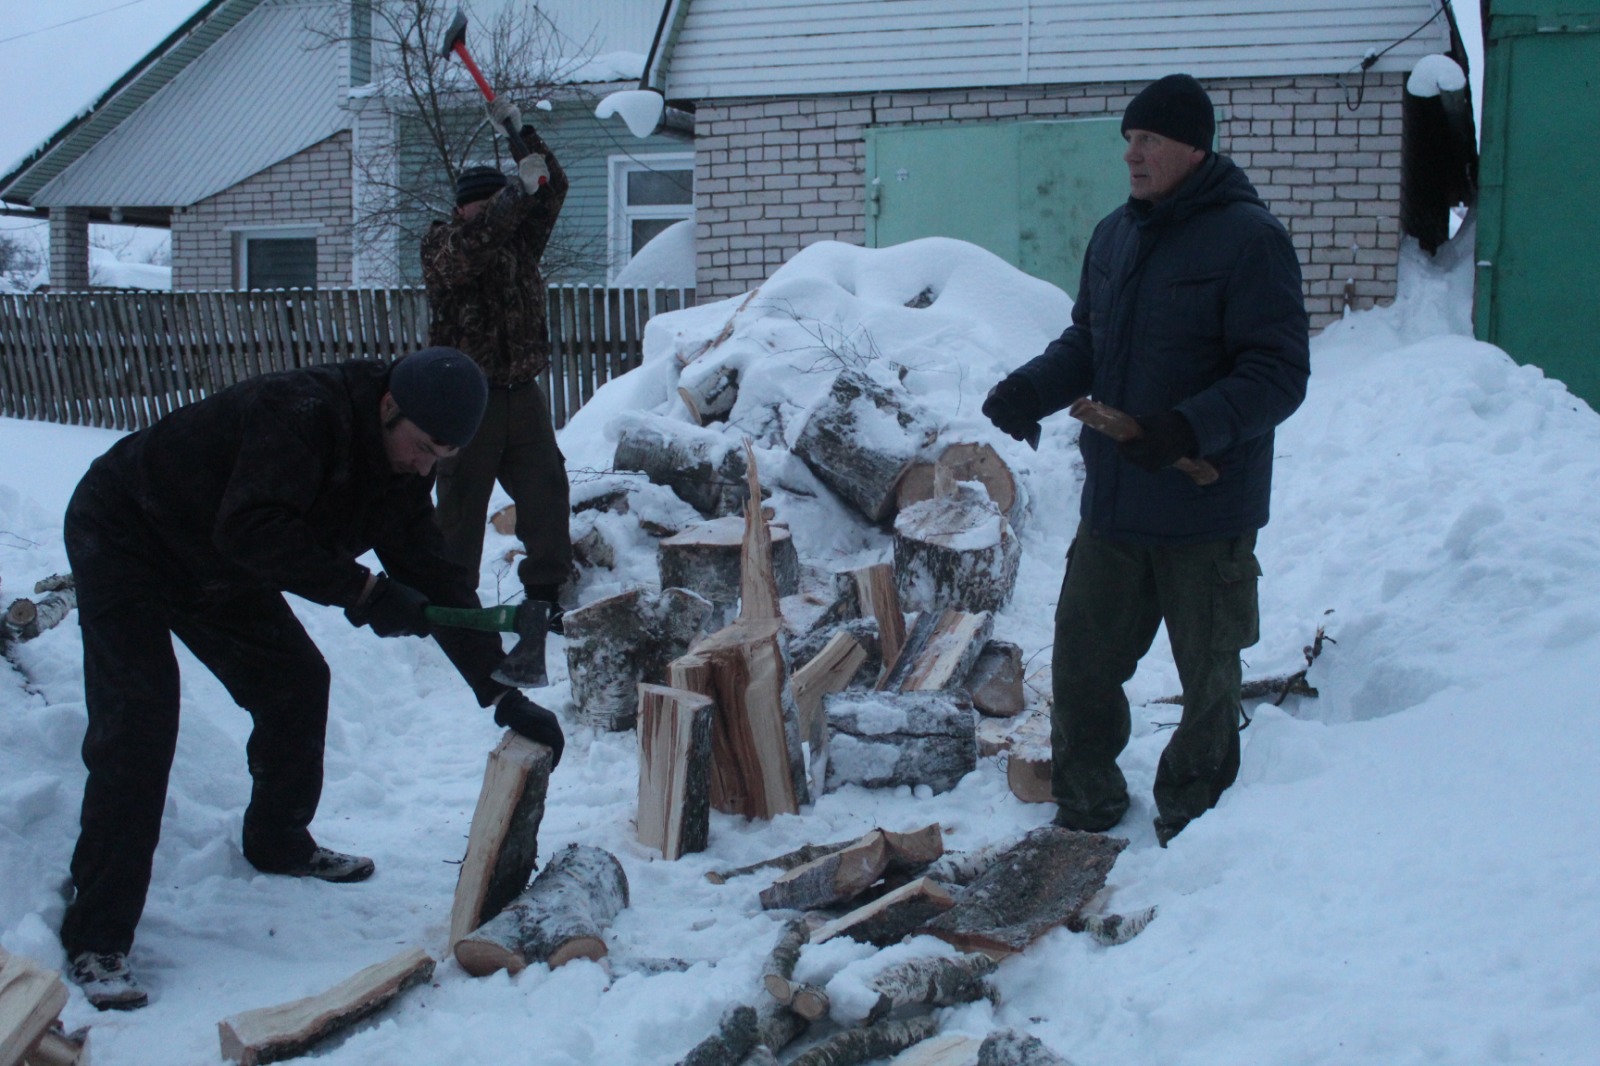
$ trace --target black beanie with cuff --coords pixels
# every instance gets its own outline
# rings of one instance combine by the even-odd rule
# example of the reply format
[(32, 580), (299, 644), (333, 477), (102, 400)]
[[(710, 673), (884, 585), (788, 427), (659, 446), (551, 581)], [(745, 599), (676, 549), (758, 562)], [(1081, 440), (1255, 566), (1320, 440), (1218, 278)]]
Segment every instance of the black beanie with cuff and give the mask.
[(1129, 105), (1122, 120), (1121, 129), (1124, 135), (1130, 130), (1144, 130), (1210, 152), (1215, 134), (1214, 108), (1208, 95), (1196, 79), (1186, 74), (1172, 74), (1151, 83), (1136, 96)]

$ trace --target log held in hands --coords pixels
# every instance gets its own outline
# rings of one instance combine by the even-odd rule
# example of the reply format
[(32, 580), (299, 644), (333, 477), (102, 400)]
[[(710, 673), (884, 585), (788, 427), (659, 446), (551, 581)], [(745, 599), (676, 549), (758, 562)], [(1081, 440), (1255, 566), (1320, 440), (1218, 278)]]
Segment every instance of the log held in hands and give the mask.
[[(1068, 414), (1120, 443), (1142, 436), (1143, 431), (1134, 418), (1125, 412), (1085, 397), (1077, 400), (1068, 408)], [(1220, 476), (1215, 466), (1203, 458), (1181, 457), (1171, 465), (1185, 474), (1197, 485), (1204, 486), (1214, 483)]]

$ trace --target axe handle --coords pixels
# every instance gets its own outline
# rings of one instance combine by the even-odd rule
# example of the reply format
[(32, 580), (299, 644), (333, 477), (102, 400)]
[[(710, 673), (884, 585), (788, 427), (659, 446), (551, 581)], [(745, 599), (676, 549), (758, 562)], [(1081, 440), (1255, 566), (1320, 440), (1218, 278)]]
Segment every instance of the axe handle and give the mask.
[[(487, 102), (492, 102), (497, 96), (468, 51), (464, 41), (458, 41), (452, 46), (452, 50), (465, 66), (469, 73), (480, 89)], [(514, 160), (519, 162), (528, 155), (530, 151), (519, 130), (508, 123), (503, 127), (508, 139)]]
[(430, 606), (424, 608), (424, 616), (429, 624), (493, 632), (516, 632), (516, 605), (503, 605), (487, 608), (455, 608)]
[[(1084, 397), (1077, 400), (1069, 407), (1068, 413), (1088, 426), (1119, 442), (1135, 439), (1143, 435), (1143, 430), (1132, 416), (1120, 410)], [(1180, 457), (1172, 465), (1191, 479), (1196, 485), (1203, 486), (1216, 482), (1220, 475), (1215, 466), (1203, 458)]]

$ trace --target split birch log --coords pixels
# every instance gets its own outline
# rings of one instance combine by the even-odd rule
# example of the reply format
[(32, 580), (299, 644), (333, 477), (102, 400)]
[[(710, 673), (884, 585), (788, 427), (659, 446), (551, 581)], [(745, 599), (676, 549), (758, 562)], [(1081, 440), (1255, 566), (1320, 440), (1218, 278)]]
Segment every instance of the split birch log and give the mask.
[(1086, 902), (1102, 888), (1118, 854), (1127, 846), (1127, 840), (1047, 826), (1029, 832), (968, 888), (954, 908), (930, 922), (925, 930), (965, 951), (981, 951), (998, 956), (1020, 952), (1041, 935), (1074, 919)]
[(897, 509), (901, 511), (939, 495), (937, 488), (945, 482), (980, 482), (1001, 513), (1017, 525), (1019, 496), (1016, 479), (1008, 466), (991, 445), (979, 442), (958, 442), (948, 445), (935, 459), (915, 462), (909, 467), (897, 488)]
[[(57, 1021), (43, 1034), (34, 1048), (25, 1055), (21, 1062), (22, 1066), (88, 1066), (89, 1059), (86, 1038), (87, 1030), (80, 1030), (73, 1035), (67, 1035)], [(0, 1064), (8, 1063), (6, 1059), (0, 1056)]]
[(972, 1037), (960, 1034), (939, 1034), (906, 1050), (889, 1061), (888, 1066), (975, 1066), (980, 1041)]
[(1021, 714), (1025, 707), (1023, 679), (1022, 648), (1014, 643), (989, 639), (984, 646), (966, 679), (965, 686), (980, 713), (993, 717), (1011, 718)]
[(692, 591), (667, 586), (661, 593), (637, 588), (576, 608), (564, 616), (565, 647), (573, 698), (580, 720), (603, 730), (624, 731), (636, 725), (638, 683), (658, 682), (666, 676), (669, 663), (685, 653), (702, 631), (713, 613), (713, 605)]
[(997, 611), (1008, 603), (1013, 593), (1021, 557), (1020, 543), (1009, 523), (980, 488), (960, 483), (951, 494), (919, 503), (900, 513), (895, 520), (893, 541), (894, 569), (903, 607), (909, 611), (954, 608), (970, 612)]
[(977, 766), (975, 712), (954, 694), (943, 692), (898, 693), (861, 693), (851, 690), (824, 698), (824, 705), (831, 737), (825, 790), (831, 791), (849, 783), (871, 788), (926, 785), (936, 793), (948, 791)]
[(898, 1020), (888, 1020), (866, 1027), (846, 1030), (826, 1039), (791, 1060), (790, 1066), (856, 1066), (895, 1054), (936, 1035), (939, 1023), (932, 1015)]
[(764, 962), (762, 972), (762, 984), (770, 996), (780, 1004), (787, 1005), (793, 997), (792, 975), (801, 950), (808, 941), (810, 930), (806, 919), (797, 917), (786, 923), (777, 943)]
[(886, 669), (898, 659), (906, 639), (905, 615), (901, 605), (892, 564), (882, 563), (846, 572), (842, 576), (848, 587), (853, 589), (859, 617), (875, 619), (882, 661)]
[(1035, 752), (1046, 756), (1051, 746), (1051, 715), (1046, 708), (1041, 707), (1028, 714), (1009, 719), (982, 717), (977, 724), (980, 757), (1013, 752)]
[(664, 859), (676, 860), (686, 853), (704, 851), (709, 842), (710, 780), (714, 704), (709, 697), (685, 690), (640, 683), (639, 688), (639, 775), (637, 829), (640, 842), (661, 851)]
[(709, 422), (726, 420), (737, 399), (739, 375), (737, 368), (722, 363), (688, 368), (681, 374), (677, 390), (695, 426), (704, 426)]
[(38, 1045), (69, 1000), (69, 995), (59, 975), (22, 956), (10, 955), (0, 948), (0, 1063), (15, 1064)]
[(1004, 1030), (989, 1034), (983, 1041), (978, 1051), (977, 1066), (1072, 1066), (1068, 1060), (1056, 1054), (1035, 1037), (1015, 1030)]
[(785, 872), (759, 894), (763, 909), (815, 909), (855, 898), (881, 878), (890, 863), (887, 840), (882, 830), (874, 829), (846, 848)]
[(677, 1066), (739, 1066), (758, 1044), (758, 1015), (755, 1009), (746, 1005), (740, 1005), (726, 1010), (719, 1020), (717, 1031), (700, 1042), (680, 1061)]
[[(715, 607), (715, 618), (725, 622), (732, 614), (732, 607), (741, 601), (746, 520), (738, 516), (728, 516), (697, 524), (659, 542), (657, 549), (657, 567), (662, 588), (687, 588), (703, 597)], [(770, 531), (770, 573), (780, 597), (798, 593), (800, 585), (800, 564), (790, 531), (786, 526), (764, 523)]]
[[(748, 499), (744, 517), (739, 558), (739, 621), (745, 622), (762, 619), (780, 619), (779, 597), (799, 591), (798, 558), (794, 559), (794, 578), (791, 589), (786, 591), (777, 577), (775, 535), (760, 504), (761, 492), (758, 469), (753, 446), (745, 440)], [(789, 553), (794, 551), (791, 537)]]
[(471, 976), (484, 976), (502, 969), (516, 974), (534, 962), (547, 962), (552, 969), (579, 957), (597, 961), (609, 952), (601, 932), (628, 903), (628, 883), (620, 863), (609, 852), (590, 846), (573, 844), (554, 855), (530, 886), (496, 917), (455, 944), (455, 958)]
[(829, 735), (823, 701), (825, 697), (841, 691), (847, 687), (867, 658), (866, 649), (849, 633), (841, 630), (836, 632), (818, 654), (793, 673), (790, 686), (798, 713), (798, 723), (801, 740), (809, 744), (813, 759), (826, 752)]
[(809, 844), (790, 852), (746, 866), (722, 871), (709, 871), (705, 877), (714, 884), (722, 884), (730, 879), (751, 874), (765, 869), (776, 868), (782, 870), (790, 870), (832, 853), (843, 850), (856, 844), (857, 839), (828, 844), (818, 845)]
[(994, 998), (995, 992), (985, 979), (996, 970), (998, 963), (983, 953), (969, 953), (954, 957), (938, 956), (916, 958), (888, 967), (871, 980), (868, 987), (879, 995), (866, 1017), (866, 1024), (872, 1024), (886, 1017), (896, 1008), (916, 1004), (942, 1007)]
[(720, 432), (700, 428), (656, 415), (637, 415), (620, 427), (613, 463), (614, 469), (643, 471), (651, 482), (666, 486), (702, 514), (711, 517), (737, 514), (745, 501), (745, 458), (736, 443)]
[(277, 1006), (249, 1011), (231, 1017), (218, 1024), (222, 1056), (244, 1066), (253, 1066), (299, 1056), (322, 1040), (381, 1009), (407, 989), (430, 979), (434, 969), (434, 960), (418, 948), (366, 968), (327, 992)]
[(811, 943), (820, 943), (841, 935), (862, 942), (884, 947), (897, 943), (913, 932), (924, 930), (929, 922), (956, 906), (956, 899), (944, 886), (928, 877), (921, 877), (867, 904), (817, 928), (811, 935)]
[(28, 598), (19, 598), (11, 603), (4, 617), (4, 626), (10, 639), (20, 642), (31, 640), (60, 623), (77, 604), (75, 588), (70, 587), (47, 593), (36, 601)]
[(937, 425), (931, 414), (919, 407), (902, 388), (892, 391), (861, 372), (847, 368), (838, 374), (827, 397), (811, 410), (792, 449), (823, 483), (871, 521), (882, 522), (894, 513), (896, 489), (905, 471), (936, 436)]
[(1053, 766), (1052, 753), (1047, 749), (1030, 748), (1021, 750), (1012, 749), (1006, 756), (1007, 784), (1013, 795), (1024, 803), (1049, 803), (1054, 801), (1052, 776)]
[(466, 854), (459, 872), (451, 915), (449, 946), (453, 948), (456, 942), (494, 916), (526, 888), (538, 857), (538, 834), (544, 812), (552, 760), (550, 748), (507, 730), (488, 758), (483, 782), (471, 823)]
[(973, 614), (952, 610), (928, 610), (919, 615), (897, 662), (886, 671), (877, 688), (887, 692), (924, 692), (946, 690), (956, 686), (970, 674), (992, 632), (993, 616), (986, 611)]
[(796, 813), (809, 798), (793, 702), (784, 700), (786, 670), (780, 641), (781, 619), (761, 619), (735, 623), (706, 638), (694, 647), (695, 671), (673, 671), (673, 685), (711, 697), (716, 707), (713, 727), (711, 801), (716, 810), (765, 820), (783, 813)]

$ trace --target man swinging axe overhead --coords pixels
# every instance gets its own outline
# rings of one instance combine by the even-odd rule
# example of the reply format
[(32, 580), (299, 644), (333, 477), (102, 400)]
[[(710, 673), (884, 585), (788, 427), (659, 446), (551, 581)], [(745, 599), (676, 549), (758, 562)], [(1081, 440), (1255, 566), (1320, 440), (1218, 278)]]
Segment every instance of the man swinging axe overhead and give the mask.
[[(242, 855), (261, 872), (336, 882), (362, 881), (374, 872), (373, 860), (320, 847), (309, 831), (321, 795), (330, 670), (283, 595), (343, 608), (349, 621), (385, 637), (431, 634), (497, 723), (548, 746), (557, 762), (565, 742), (557, 716), (493, 677), (507, 658), (493, 633), (432, 626), (438, 612), (478, 610), (477, 574), (449, 561), (433, 518), (431, 473), (474, 437), (489, 393), (481, 371), (458, 350), (430, 347), (391, 365), (362, 361), (257, 376), (180, 409), (146, 429), (126, 436), (90, 466), (68, 505), (63, 534), (78, 591), (88, 723), (82, 750), (88, 773), (71, 876), (74, 893), (60, 930), (73, 978), (100, 1009), (133, 1009), (149, 999), (126, 960), (146, 901), (178, 731), (180, 687), (172, 637), (181, 639), (254, 720), (247, 750), (253, 792), (243, 819)], [(374, 551), (384, 570), (375, 574), (355, 560)]]

